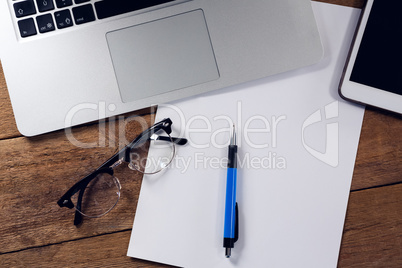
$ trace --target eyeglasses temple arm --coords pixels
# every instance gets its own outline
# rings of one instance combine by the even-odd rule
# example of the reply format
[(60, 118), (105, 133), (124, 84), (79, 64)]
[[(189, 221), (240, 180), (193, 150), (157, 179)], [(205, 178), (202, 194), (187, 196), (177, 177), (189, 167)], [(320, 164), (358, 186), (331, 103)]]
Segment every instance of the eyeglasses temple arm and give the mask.
[(122, 158), (124, 157), (127, 146), (126, 146), (114, 155), (111, 157), (95, 170), (98, 170), (111, 167), (114, 164)]
[[(160, 140), (169, 142), (173, 141), (175, 144), (179, 145), (183, 145), (187, 144), (188, 140), (185, 138), (168, 137), (156, 135), (155, 134), (156, 138), (153, 138), (155, 140), (156, 139), (156, 140)], [(151, 139), (152, 139), (152, 137), (150, 138)]]
[(80, 189), (79, 194), (76, 207), (75, 215), (74, 220), (74, 224), (75, 226), (79, 225), (82, 221), (83, 220), (83, 216), (77, 211), (82, 209), (81, 208), (81, 207), (83, 195), (86, 188), (86, 186)]

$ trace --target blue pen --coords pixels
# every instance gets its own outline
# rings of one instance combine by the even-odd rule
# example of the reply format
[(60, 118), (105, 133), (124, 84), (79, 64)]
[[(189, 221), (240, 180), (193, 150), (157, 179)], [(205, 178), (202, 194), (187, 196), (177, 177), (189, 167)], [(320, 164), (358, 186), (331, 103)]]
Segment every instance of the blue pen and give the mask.
[(238, 239), (238, 208), (236, 200), (237, 169), (237, 151), (236, 138), (235, 127), (233, 124), (233, 130), (230, 143), (228, 150), (228, 157), (227, 176), (226, 191), (225, 208), (224, 231), (223, 247), (225, 248), (225, 255), (228, 259), (231, 255), (231, 250), (234, 246), (234, 244)]

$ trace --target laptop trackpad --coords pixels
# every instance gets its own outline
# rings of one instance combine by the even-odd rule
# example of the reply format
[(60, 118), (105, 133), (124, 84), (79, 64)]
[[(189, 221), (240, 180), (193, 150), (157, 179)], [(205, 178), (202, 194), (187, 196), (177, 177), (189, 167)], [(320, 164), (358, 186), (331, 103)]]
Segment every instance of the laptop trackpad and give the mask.
[(202, 9), (186, 13), (107, 33), (106, 36), (121, 95), (122, 102), (129, 102), (153, 96), (174, 90), (203, 83), (217, 79), (219, 75), (204, 16)]

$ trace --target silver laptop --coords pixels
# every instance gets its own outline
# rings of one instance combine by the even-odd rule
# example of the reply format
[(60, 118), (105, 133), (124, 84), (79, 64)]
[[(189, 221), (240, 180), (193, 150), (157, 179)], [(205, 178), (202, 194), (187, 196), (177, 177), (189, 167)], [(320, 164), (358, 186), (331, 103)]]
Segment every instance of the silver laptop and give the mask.
[(102, 0), (3, 0), (0, 3), (0, 56), (18, 128), (23, 135), (32, 136), (116, 115), (279, 73), (315, 63), (322, 57), (322, 47), (309, 0)]

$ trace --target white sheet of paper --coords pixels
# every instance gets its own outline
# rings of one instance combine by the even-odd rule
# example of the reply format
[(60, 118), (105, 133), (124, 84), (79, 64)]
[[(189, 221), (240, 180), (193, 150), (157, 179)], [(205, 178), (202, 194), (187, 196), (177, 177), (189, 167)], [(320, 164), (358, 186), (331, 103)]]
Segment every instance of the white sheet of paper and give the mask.
[[(316, 2), (312, 2), (325, 51), (322, 61), (313, 66), (238, 86), (224, 89), (159, 107), (156, 121), (168, 117), (172, 118), (174, 135), (187, 137), (191, 143), (185, 146), (177, 146), (178, 155), (170, 168), (160, 175), (144, 176), (127, 256), (185, 267), (336, 267), (363, 115), (364, 108), (345, 102), (338, 97), (337, 88), (360, 11), (356, 9)], [(239, 239), (234, 248), (230, 259), (225, 258), (223, 244), (223, 230), (227, 148), (232, 121), (237, 127), (239, 149), (237, 199), (239, 206)]]

